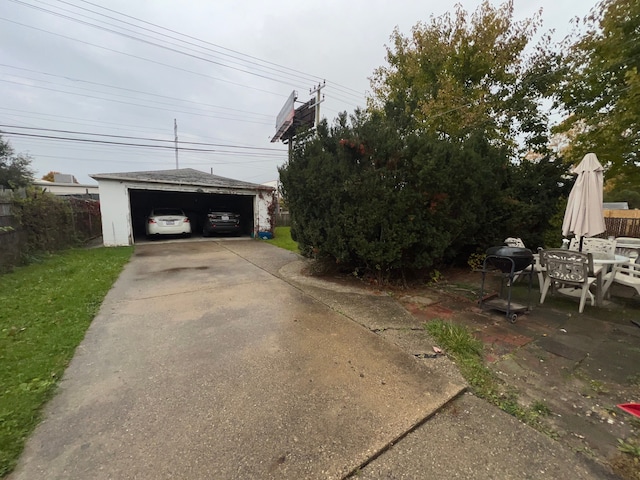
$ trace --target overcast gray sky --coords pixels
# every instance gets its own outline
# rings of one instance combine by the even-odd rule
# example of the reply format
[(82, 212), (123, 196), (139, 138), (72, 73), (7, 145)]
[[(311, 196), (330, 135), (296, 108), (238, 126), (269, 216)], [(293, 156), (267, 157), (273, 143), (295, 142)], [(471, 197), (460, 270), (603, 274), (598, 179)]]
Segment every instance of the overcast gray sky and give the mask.
[[(321, 115), (332, 121), (339, 112), (363, 105), (372, 72), (385, 63), (385, 47), (395, 26), (407, 34), (416, 23), (454, 10), (456, 2), (472, 13), (481, 2), (477, 0), (454, 2), (427, 0), (326, 0), (322, 2), (299, 0), (92, 0), (0, 0), (0, 125), (4, 137), (18, 153), (31, 154), (37, 179), (51, 171), (75, 175), (80, 183), (95, 183), (89, 174), (175, 169), (174, 122), (176, 118), (180, 142), (197, 142), (181, 144), (178, 160), (180, 168), (191, 168), (257, 184), (277, 179), (277, 169), (286, 159), (286, 145), (269, 142), (275, 133), (275, 117), (291, 92), (296, 89), (300, 102), (309, 100), (309, 89), (326, 79)], [(595, 4), (596, 0), (514, 0), (516, 20), (530, 17), (542, 7), (543, 31), (555, 28), (558, 41), (569, 31), (571, 18), (584, 16)], [(166, 148), (128, 146), (120, 144), (160, 145)], [(89, 140), (85, 142), (62, 140), (58, 137)]]

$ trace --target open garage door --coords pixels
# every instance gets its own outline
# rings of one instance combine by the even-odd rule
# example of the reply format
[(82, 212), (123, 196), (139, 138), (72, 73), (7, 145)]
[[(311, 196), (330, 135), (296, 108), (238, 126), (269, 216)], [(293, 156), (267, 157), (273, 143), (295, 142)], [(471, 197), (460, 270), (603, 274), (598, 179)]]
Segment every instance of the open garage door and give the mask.
[(242, 235), (250, 235), (254, 230), (254, 195), (241, 195), (188, 192), (178, 192), (155, 190), (131, 189), (129, 193), (130, 209), (132, 217), (134, 240), (145, 238), (145, 225), (146, 219), (152, 209), (160, 207), (175, 207), (183, 209), (191, 221), (193, 236), (202, 236), (203, 220), (209, 209), (220, 211), (227, 211), (239, 213), (241, 218)]

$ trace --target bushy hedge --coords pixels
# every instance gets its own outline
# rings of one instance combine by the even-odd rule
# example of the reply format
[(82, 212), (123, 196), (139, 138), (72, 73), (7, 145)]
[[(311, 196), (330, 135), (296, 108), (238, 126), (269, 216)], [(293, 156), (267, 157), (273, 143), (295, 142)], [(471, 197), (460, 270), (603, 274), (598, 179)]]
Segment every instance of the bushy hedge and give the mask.
[(101, 222), (99, 205), (98, 201), (73, 198), (61, 198), (47, 192), (43, 192), (34, 188), (28, 188), (22, 194), (14, 195), (13, 212), (18, 221), (26, 242), (23, 246), (23, 255), (29, 255), (41, 252), (51, 252), (81, 245), (88, 240), (101, 235)]
[(440, 262), (464, 258), (478, 249), (501, 243), (508, 236), (523, 236), (534, 240), (531, 231), (540, 230), (538, 238), (542, 239), (544, 220), (550, 216), (550, 212), (537, 213), (534, 205), (525, 198), (515, 198), (513, 194), (530, 175), (526, 171), (524, 177), (510, 163), (506, 152), (489, 144), (481, 130), (470, 132), (465, 142), (453, 142), (422, 132), (403, 133), (383, 119), (357, 113), (348, 120), (344, 113), (330, 129), (326, 123), (320, 125), (316, 134), (299, 135), (288, 162), (280, 170), (280, 180), (292, 217), (292, 235), (298, 242), (303, 254), (332, 260), (345, 267), (377, 273), (383, 279), (395, 273), (428, 268)]

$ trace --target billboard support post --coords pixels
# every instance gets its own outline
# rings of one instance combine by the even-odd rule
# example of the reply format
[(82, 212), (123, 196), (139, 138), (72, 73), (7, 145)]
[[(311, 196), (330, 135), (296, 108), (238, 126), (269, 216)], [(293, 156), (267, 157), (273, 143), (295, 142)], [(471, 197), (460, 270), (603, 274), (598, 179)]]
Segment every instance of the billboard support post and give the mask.
[(320, 105), (324, 100), (324, 96), (321, 100), (321, 91), (326, 85), (326, 81), (323, 81), (323, 83), (316, 86), (314, 90), (310, 90), (310, 95), (316, 94), (316, 99), (314, 104), (315, 110), (315, 128), (317, 128), (320, 122)]

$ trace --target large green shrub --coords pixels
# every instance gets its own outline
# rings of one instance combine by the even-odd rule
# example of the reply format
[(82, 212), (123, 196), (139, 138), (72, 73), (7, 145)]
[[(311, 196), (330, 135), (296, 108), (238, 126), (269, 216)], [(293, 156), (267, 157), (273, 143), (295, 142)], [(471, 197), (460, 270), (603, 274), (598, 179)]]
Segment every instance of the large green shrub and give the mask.
[(425, 133), (410, 132), (401, 134), (395, 126), (380, 116), (368, 116), (357, 111), (348, 123), (346, 114), (341, 115), (331, 129), (324, 123), (318, 128), (317, 135), (309, 135), (298, 140), (286, 165), (280, 169), (280, 178), (293, 220), (292, 232), (304, 254), (333, 259), (337, 263), (387, 276), (396, 271), (427, 268), (444, 259), (452, 259), (471, 245), (494, 240), (499, 222), (496, 212), (505, 210), (503, 189), (507, 178), (508, 161), (505, 153), (489, 145), (480, 131), (471, 133), (465, 142), (446, 141)]

